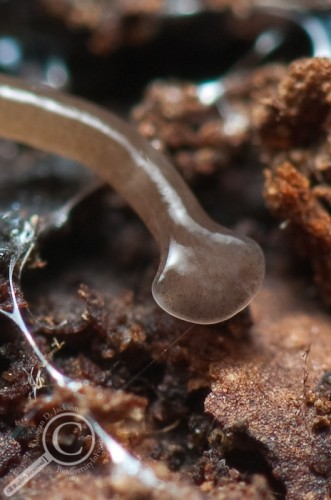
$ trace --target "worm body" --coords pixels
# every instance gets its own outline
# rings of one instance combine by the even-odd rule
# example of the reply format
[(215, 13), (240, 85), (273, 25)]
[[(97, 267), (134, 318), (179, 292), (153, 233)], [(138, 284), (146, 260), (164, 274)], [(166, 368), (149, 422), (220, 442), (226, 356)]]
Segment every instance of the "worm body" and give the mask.
[(129, 125), (114, 115), (93, 104), (67, 95), (9, 77), (0, 76), (0, 136), (78, 161), (90, 168), (119, 192), (141, 217), (158, 242), (161, 254), (160, 265), (152, 286), (152, 293), (158, 305), (170, 314), (187, 321), (204, 324), (216, 323), (229, 318), (245, 307), (258, 291), (264, 275), (264, 258), (260, 247), (251, 239), (239, 236), (212, 221), (203, 210), (181, 177), (164, 156), (158, 152)]

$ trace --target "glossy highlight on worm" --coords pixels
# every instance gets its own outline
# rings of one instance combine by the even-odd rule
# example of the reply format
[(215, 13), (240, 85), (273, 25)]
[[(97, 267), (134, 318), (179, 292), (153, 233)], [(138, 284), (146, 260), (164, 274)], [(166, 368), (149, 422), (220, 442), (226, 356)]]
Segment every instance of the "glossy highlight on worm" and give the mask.
[(156, 150), (129, 125), (113, 114), (93, 104), (38, 85), (31, 84), (11, 77), (0, 76), (0, 136), (78, 161), (91, 169), (120, 193), (139, 215), (154, 236), (160, 247), (160, 265), (152, 286), (152, 292), (155, 300), (160, 307), (173, 316), (193, 323), (210, 324), (226, 320), (247, 306), (259, 289), (264, 276), (265, 265), (262, 250), (253, 240), (237, 235), (228, 229), (215, 223), (203, 210), (179, 174), (164, 156)]

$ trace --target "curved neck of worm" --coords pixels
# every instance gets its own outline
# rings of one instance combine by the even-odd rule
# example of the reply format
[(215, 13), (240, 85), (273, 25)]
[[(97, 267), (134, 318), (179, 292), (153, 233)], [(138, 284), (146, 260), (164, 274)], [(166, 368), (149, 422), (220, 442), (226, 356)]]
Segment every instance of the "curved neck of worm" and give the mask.
[(160, 247), (161, 256), (159, 269), (152, 286), (152, 293), (159, 306), (173, 316), (190, 322), (207, 324), (223, 321), (237, 313), (250, 302), (258, 290), (264, 275), (264, 259), (261, 249), (249, 239), (236, 236), (229, 230), (213, 222), (205, 213), (181, 177), (163, 155), (158, 152), (130, 126), (117, 117), (90, 103), (7, 77), (0, 77), (0, 135), (38, 148), (45, 151), (62, 155), (85, 164), (121, 194), (141, 217), (156, 239)]
[(213, 224), (204, 212), (178, 173), (169, 165), (168, 161), (151, 146), (132, 128), (114, 115), (90, 103), (8, 77), (0, 77), (0, 133), (3, 137), (30, 145), (45, 151), (68, 157), (91, 168), (101, 177), (112, 185), (131, 205), (141, 217), (158, 242), (161, 248), (170, 244), (169, 235), (175, 238), (178, 233), (189, 232), (194, 233)]

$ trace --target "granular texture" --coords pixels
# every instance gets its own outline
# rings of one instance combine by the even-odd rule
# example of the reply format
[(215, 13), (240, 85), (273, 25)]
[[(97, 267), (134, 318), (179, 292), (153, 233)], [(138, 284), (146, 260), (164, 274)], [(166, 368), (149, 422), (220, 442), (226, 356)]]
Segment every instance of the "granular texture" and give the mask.
[(330, 207), (331, 193), (329, 184), (331, 178), (330, 145), (331, 65), (330, 60), (317, 58), (297, 61), (290, 66), (288, 73), (280, 83), (277, 91), (264, 101), (264, 108), (256, 113), (262, 149), (261, 153), (263, 160), (269, 167), (265, 172), (265, 197), (267, 206), (283, 223), (293, 235), (294, 243), (300, 254), (308, 260), (313, 271), (314, 279), (324, 301), (327, 305), (331, 305), (331, 272), (330, 257), (331, 241), (330, 237), (331, 225)]

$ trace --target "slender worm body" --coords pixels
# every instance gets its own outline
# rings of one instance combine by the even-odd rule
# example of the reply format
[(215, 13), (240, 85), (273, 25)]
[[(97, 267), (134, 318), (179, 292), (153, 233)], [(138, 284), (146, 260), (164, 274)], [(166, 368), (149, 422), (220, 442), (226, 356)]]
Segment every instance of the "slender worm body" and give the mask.
[(258, 290), (264, 275), (264, 258), (260, 247), (251, 239), (239, 236), (212, 221), (203, 210), (181, 177), (164, 156), (158, 152), (129, 125), (117, 117), (95, 105), (67, 95), (9, 77), (0, 76), (0, 136), (78, 161), (90, 168), (120, 193), (141, 217), (159, 244), (161, 255), (159, 268), (152, 287), (152, 293), (158, 305), (170, 314), (187, 321), (204, 324), (216, 323), (227, 319), (243, 309), (252, 299)]

